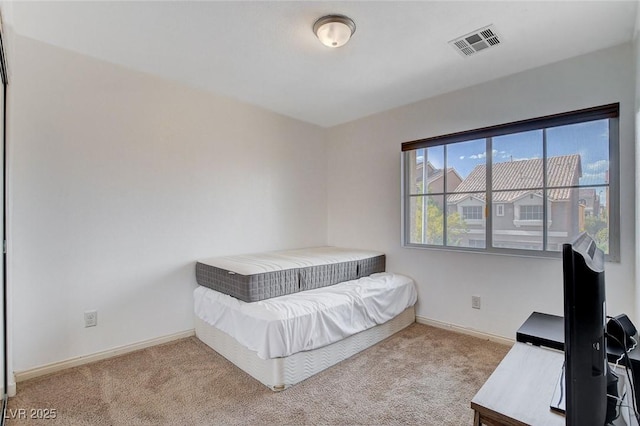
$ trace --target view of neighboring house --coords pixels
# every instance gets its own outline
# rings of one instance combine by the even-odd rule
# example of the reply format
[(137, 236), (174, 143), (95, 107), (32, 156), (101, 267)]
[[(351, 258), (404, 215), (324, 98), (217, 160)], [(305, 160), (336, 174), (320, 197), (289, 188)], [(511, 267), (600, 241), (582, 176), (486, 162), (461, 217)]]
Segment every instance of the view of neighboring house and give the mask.
[[(426, 174), (424, 168), (424, 161), (416, 163), (415, 176), (416, 187), (421, 188), (422, 186), (422, 182), (426, 181), (427, 193), (443, 193), (445, 183), (445, 174), (443, 169), (439, 169), (433, 166), (431, 162), (427, 161)], [(454, 168), (447, 168), (446, 183), (447, 188), (446, 192), (451, 192), (457, 188), (462, 183), (463, 179)], [(441, 210), (443, 207), (443, 202), (441, 197), (437, 197), (433, 200)]]
[(585, 217), (590, 216), (602, 216), (601, 208), (602, 208), (599, 194), (597, 193), (595, 188), (579, 188), (579, 205), (583, 207)]
[[(543, 242), (543, 159), (538, 159), (503, 162), (497, 162), (492, 165), (492, 193), (493, 247), (541, 250)], [(560, 250), (564, 242), (570, 237), (577, 234), (580, 228), (580, 209), (587, 205), (586, 199), (591, 209), (600, 208), (595, 196), (587, 197), (587, 191), (569, 187), (578, 185), (582, 172), (580, 155), (575, 154), (547, 158), (547, 186), (552, 187), (547, 194), (547, 247), (551, 250)], [(486, 243), (485, 239), (486, 165), (478, 165), (447, 198), (447, 209), (448, 215), (457, 212), (467, 224), (467, 232), (463, 233), (458, 245), (470, 247), (484, 247)], [(580, 194), (586, 195), (581, 206), (580, 201)]]
[(585, 218), (590, 217), (597, 217), (602, 216), (603, 212), (601, 211), (600, 198), (595, 188), (579, 188), (579, 199), (578, 203), (581, 210), (579, 216), (579, 229), (581, 230), (585, 229)]

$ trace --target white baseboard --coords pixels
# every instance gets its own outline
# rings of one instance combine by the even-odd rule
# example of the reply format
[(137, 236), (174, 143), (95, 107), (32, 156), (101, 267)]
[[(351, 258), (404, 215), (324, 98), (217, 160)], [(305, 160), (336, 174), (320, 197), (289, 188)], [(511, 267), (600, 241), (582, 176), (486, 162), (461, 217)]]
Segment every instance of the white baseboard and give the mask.
[[(114, 357), (139, 350), (180, 339), (190, 337), (195, 335), (195, 329), (191, 329), (169, 335), (111, 349), (88, 355), (73, 358), (66, 360), (45, 365), (22, 371), (18, 371), (14, 373), (14, 380), (10, 381), (8, 388), (8, 396), (15, 396), (16, 392), (16, 383), (41, 376), (57, 372), (66, 369)], [(514, 344), (514, 340), (452, 324), (439, 321), (420, 316), (416, 316), (416, 322), (472, 336), (510, 346)]]
[(14, 372), (15, 381), (9, 385), (9, 396), (15, 395), (16, 389), (16, 383), (37, 377), (49, 374), (69, 368), (78, 366), (110, 358), (165, 343), (195, 335), (195, 330), (191, 329), (169, 335), (140, 342), (122, 346), (92, 354), (73, 358), (66, 360), (45, 365), (22, 371)]
[(510, 346), (514, 344), (515, 340), (492, 334), (483, 332), (460, 326), (416, 315), (416, 322), (427, 325), (469, 335), (483, 339)]

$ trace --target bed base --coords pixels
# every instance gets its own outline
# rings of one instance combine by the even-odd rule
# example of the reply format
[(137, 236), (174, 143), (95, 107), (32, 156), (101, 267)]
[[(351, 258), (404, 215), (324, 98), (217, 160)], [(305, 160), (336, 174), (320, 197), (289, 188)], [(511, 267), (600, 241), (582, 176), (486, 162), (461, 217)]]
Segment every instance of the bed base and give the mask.
[(262, 359), (258, 357), (256, 352), (250, 350), (240, 344), (232, 337), (205, 322), (196, 316), (195, 321), (195, 328), (196, 336), (203, 342), (241, 369), (274, 391), (281, 391), (306, 379), (346, 359), (394, 334), (415, 322), (415, 311), (413, 306), (408, 308), (397, 316), (389, 321), (326, 346), (309, 351), (299, 352), (286, 357), (267, 359)]

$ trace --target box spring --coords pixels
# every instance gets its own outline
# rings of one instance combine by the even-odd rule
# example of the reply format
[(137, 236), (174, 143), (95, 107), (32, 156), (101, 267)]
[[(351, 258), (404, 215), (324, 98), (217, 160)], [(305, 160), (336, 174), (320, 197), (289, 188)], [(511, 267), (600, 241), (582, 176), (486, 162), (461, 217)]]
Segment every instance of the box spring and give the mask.
[(379, 342), (412, 324), (415, 320), (415, 311), (413, 305), (394, 318), (384, 323), (350, 336), (337, 342), (313, 350), (300, 352), (286, 357), (267, 359), (260, 359), (257, 354), (238, 343), (234, 338), (212, 326), (195, 315), (195, 325), (196, 337), (244, 371), (274, 391), (279, 391), (296, 384), (338, 363)]

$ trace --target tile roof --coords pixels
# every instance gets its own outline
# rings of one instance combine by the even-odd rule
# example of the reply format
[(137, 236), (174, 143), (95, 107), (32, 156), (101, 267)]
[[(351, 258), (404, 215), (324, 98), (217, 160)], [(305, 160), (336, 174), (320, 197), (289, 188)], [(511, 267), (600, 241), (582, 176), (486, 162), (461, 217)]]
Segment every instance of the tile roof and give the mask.
[[(542, 194), (540, 189), (543, 185), (542, 173), (543, 167), (542, 159), (523, 160), (497, 163), (492, 164), (493, 192), (493, 201), (503, 203), (512, 202), (529, 193)], [(565, 156), (548, 157), (547, 166), (547, 186), (552, 187), (577, 185), (582, 172), (579, 153)], [(452, 194), (447, 197), (448, 204), (457, 203), (468, 197), (470, 192), (485, 191), (486, 179), (486, 165), (478, 165), (456, 189), (456, 194)], [(548, 190), (548, 197), (554, 201), (571, 199), (571, 188), (557, 188)], [(486, 196), (485, 192), (474, 194), (474, 197), (484, 200)], [(497, 192), (497, 191), (511, 190), (506, 192)]]

